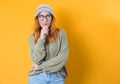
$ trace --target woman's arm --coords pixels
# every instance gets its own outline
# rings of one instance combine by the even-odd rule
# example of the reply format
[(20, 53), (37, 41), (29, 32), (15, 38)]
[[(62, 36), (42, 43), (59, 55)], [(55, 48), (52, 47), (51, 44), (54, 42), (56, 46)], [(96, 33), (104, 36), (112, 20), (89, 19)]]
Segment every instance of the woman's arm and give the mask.
[(53, 58), (49, 60), (45, 61), (39, 66), (38, 67), (38, 68), (42, 68), (43, 70), (44, 71), (49, 72), (47, 71), (51, 72), (55, 72), (61, 69), (61, 67), (62, 69), (65, 64), (68, 58), (69, 49), (68, 44), (67, 38), (66, 34), (64, 30), (61, 30), (61, 34), (60, 39), (61, 43), (60, 41), (61, 44), (59, 45), (61, 45), (59, 53), (57, 54), (58, 55)]
[(28, 39), (28, 41), (30, 52), (30, 57), (32, 61), (36, 64), (38, 64), (42, 63), (43, 60), (46, 55), (45, 46), (44, 48), (45, 39), (38, 38), (37, 42), (38, 43), (34, 44), (33, 37), (31, 34)]

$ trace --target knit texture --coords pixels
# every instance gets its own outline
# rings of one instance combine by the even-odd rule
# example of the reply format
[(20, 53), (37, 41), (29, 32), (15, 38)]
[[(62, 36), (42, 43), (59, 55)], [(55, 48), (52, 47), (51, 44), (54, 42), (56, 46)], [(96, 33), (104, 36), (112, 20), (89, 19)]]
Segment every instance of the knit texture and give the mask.
[(32, 69), (28, 72), (28, 76), (33, 76), (31, 75), (39, 74), (41, 72), (46, 72), (48, 73), (55, 72), (59, 73), (63, 75), (63, 77), (67, 77), (68, 73), (67, 74), (66, 65), (65, 67), (66, 62), (68, 59), (69, 50), (67, 37), (66, 35), (66, 31), (65, 33), (64, 29), (60, 29), (59, 32), (59, 36), (57, 40), (53, 43), (49, 43), (45, 45), (45, 39), (42, 39), (38, 38), (38, 40), (36, 44), (35, 45), (33, 41), (34, 37), (33, 34), (30, 35), (28, 39), (28, 41), (30, 52), (30, 58), (32, 62), (38, 64), (38, 69), (36, 70), (32, 70)]

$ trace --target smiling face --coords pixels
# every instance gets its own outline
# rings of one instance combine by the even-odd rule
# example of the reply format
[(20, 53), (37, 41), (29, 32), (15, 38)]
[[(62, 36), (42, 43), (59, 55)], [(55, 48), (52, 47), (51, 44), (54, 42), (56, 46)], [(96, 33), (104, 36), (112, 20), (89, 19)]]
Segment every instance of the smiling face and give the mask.
[(51, 24), (52, 20), (52, 15), (48, 12), (41, 12), (40, 14), (39, 12), (38, 19), (39, 22), (41, 27), (44, 28), (49, 28)]

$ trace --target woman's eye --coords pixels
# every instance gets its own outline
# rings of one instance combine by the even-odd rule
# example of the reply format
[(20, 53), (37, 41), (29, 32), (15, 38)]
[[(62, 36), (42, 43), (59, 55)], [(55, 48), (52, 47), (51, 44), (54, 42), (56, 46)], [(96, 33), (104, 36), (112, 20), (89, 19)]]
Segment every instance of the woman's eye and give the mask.
[(50, 18), (52, 16), (48, 15), (46, 17)]
[(42, 18), (45, 16), (41, 15), (39, 16)]

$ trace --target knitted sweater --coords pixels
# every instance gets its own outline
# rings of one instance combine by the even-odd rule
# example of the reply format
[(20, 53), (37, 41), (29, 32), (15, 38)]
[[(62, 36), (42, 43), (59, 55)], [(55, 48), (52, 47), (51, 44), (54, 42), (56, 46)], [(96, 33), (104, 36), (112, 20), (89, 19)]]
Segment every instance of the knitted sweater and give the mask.
[(28, 76), (30, 76), (41, 73), (42, 72), (48, 72), (46, 73), (56, 72), (62, 74), (64, 78), (67, 77), (68, 74), (66, 68), (65, 64), (68, 58), (69, 50), (67, 38), (66, 33), (64, 30), (65, 29), (60, 29), (59, 32), (59, 36), (57, 40), (53, 43), (51, 43), (45, 44), (45, 39), (38, 38), (37, 42), (35, 45), (33, 41), (34, 37), (33, 34), (30, 34), (28, 38), (28, 42), (30, 51), (30, 58), (32, 62), (38, 64), (38, 69), (36, 70), (32, 70), (32, 69), (28, 72)]

